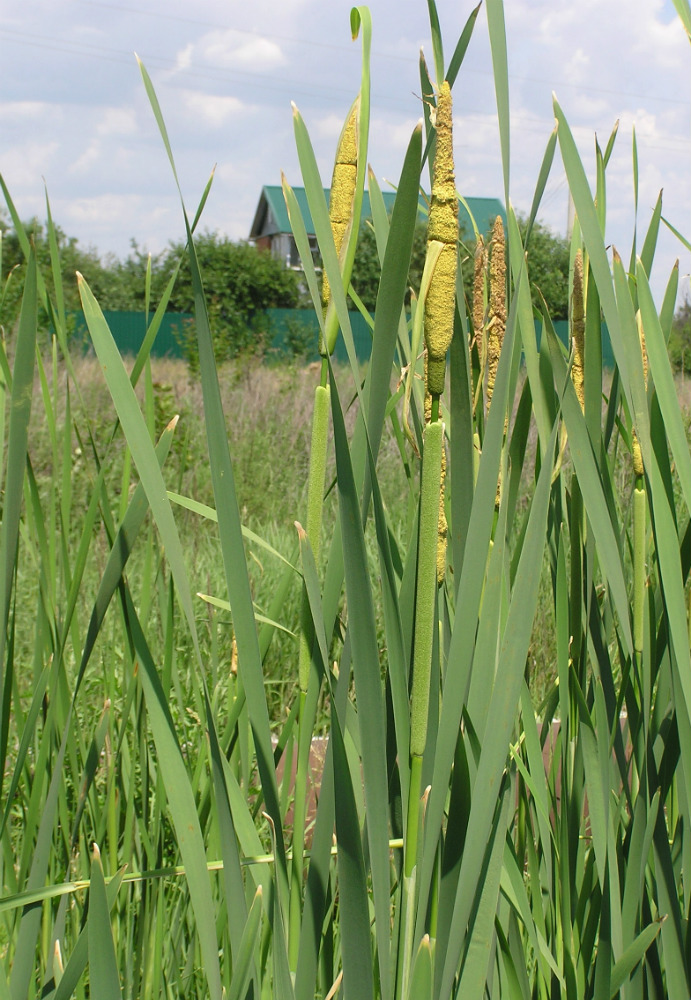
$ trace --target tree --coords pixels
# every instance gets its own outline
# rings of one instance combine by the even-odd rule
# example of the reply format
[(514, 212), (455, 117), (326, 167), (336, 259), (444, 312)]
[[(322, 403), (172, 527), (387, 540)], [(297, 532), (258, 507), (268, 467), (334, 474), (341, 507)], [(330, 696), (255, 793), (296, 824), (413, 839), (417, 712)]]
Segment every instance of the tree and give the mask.
[[(355, 256), (351, 283), (355, 291), (367, 309), (372, 313), (375, 309), (381, 271), (374, 230), (370, 223), (366, 221), (361, 230)], [(418, 223), (415, 228), (408, 279), (408, 286), (418, 291), (423, 270), (426, 251), (426, 223)]]
[(686, 373), (691, 371), (691, 301), (687, 296), (676, 312), (673, 321), (668, 344), (668, 350), (671, 364), (675, 370)]
[(544, 308), (542, 298), (546, 304), (552, 321), (568, 319), (569, 297), (569, 274), (570, 246), (568, 240), (555, 234), (545, 225), (538, 221), (534, 223), (526, 246), (527, 218), (518, 216), (519, 230), (525, 246), (533, 306), (540, 312)]
[[(55, 234), (60, 261), (62, 287), (66, 311), (76, 310), (81, 308), (76, 276), (77, 270), (82, 274), (99, 301), (106, 295), (109, 288), (109, 272), (93, 248), (85, 250), (79, 246), (76, 238), (67, 236), (60, 227), (56, 225)], [(12, 329), (19, 316), (26, 264), (25, 256), (17, 233), (9, 224), (4, 216), (0, 216), (0, 229), (2, 233), (2, 272), (0, 276), (0, 323), (8, 332)], [(34, 245), (37, 264), (51, 297), (55, 302), (55, 291), (48, 236), (42, 223), (35, 218), (23, 224), (25, 232)], [(46, 316), (39, 316), (40, 320), (46, 321)]]
[[(569, 291), (568, 286), (570, 248), (568, 240), (553, 234), (549, 228), (539, 221), (533, 225), (526, 248), (533, 305), (540, 311), (543, 307), (541, 296), (545, 299), (552, 321), (568, 318)], [(381, 272), (373, 228), (370, 224), (364, 224), (357, 247), (351, 284), (368, 310), (374, 311)], [(426, 251), (426, 223), (418, 223), (415, 228), (408, 280), (408, 286), (419, 292)], [(471, 294), (473, 278), (474, 239), (469, 239), (465, 233), (461, 233), (463, 277), (466, 293)], [(527, 228), (527, 218), (518, 217), (519, 230), (524, 241)]]
[[(207, 298), (211, 331), (218, 360), (231, 357), (253, 346), (262, 349), (268, 333), (266, 314), (268, 308), (297, 306), (299, 295), (297, 277), (283, 263), (243, 242), (236, 243), (216, 233), (205, 232), (194, 240)], [(94, 249), (83, 250), (74, 238), (68, 237), (56, 226), (65, 304), (67, 311), (79, 310), (81, 306), (75, 274), (78, 270), (85, 278), (103, 310), (142, 311), (145, 306), (146, 275), (150, 255), (132, 240), (130, 254), (123, 262), (111, 254), (102, 259)], [(151, 259), (151, 285), (150, 308), (156, 307), (170, 278), (180, 263), (179, 273), (167, 307), (170, 312), (194, 313), (194, 294), (186, 244), (179, 240)], [(0, 216), (2, 235), (2, 273), (0, 277), (0, 322), (7, 330), (13, 327), (19, 315), (26, 262), (19, 238), (4, 217)], [(36, 218), (23, 226), (35, 245), (38, 265), (51, 296), (55, 301), (49, 242), (44, 226)], [(184, 331), (184, 347), (190, 360), (196, 359), (196, 337), (191, 326)]]

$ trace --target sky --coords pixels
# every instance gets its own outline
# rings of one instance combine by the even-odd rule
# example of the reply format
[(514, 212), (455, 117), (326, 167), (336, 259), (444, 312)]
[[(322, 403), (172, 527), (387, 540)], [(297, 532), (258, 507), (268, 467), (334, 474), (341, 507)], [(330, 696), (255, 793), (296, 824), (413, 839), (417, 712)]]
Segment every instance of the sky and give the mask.
[[(185, 235), (178, 194), (135, 57), (136, 51), (152, 78), (164, 116), (186, 204), (192, 215), (215, 165), (215, 176), (201, 226), (236, 239), (247, 238), (263, 184), (279, 184), (282, 170), (293, 185), (302, 184), (295, 146), (291, 100), (306, 121), (325, 186), (329, 186), (337, 137), (360, 82), (361, 44), (350, 37), (350, 4), (340, 0), (65, 0), (0, 0), (0, 171), (22, 218), (45, 217), (46, 189), (55, 222), (84, 247), (125, 258), (133, 242), (154, 254)], [(691, 47), (669, 0), (505, 0), (511, 107), (511, 201), (517, 211), (528, 213), (544, 151), (554, 124), (552, 97), (554, 91), (573, 132), (593, 184), (596, 135), (603, 149), (617, 120), (620, 128), (607, 174), (608, 239), (628, 261), (634, 231), (632, 137), (635, 125), (639, 165), (639, 247), (661, 188), (664, 217), (691, 240)], [(372, 118), (368, 161), (382, 186), (397, 182), (410, 136), (423, 111), (418, 63), (420, 49), (434, 66), (426, 0), (372, 0)], [(454, 142), (457, 188), (466, 197), (504, 197), (487, 20), (482, 9), (454, 91)], [(568, 204), (564, 172), (557, 152), (538, 217), (558, 235), (566, 233)], [(677, 256), (687, 290), (691, 256), (667, 229), (661, 236), (651, 283), (659, 299)], [(437, 0), (447, 63), (473, 6), (473, 0)]]

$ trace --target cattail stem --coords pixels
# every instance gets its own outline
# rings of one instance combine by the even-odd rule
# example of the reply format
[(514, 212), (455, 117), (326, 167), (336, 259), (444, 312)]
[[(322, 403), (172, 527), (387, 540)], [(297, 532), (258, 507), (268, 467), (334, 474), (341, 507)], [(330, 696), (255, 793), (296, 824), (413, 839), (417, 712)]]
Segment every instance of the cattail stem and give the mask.
[[(291, 884), (290, 891), (288, 948), (290, 969), (295, 973), (297, 966), (302, 908), (302, 893), (304, 866), (304, 833), (306, 818), (307, 781), (313, 724), (312, 720), (307, 718), (306, 705), (307, 697), (305, 692), (299, 691), (299, 698), (297, 760), (294, 788), (293, 815), (293, 856), (291, 864)], [(290, 770), (293, 761), (287, 760), (286, 767)]]
[[(330, 391), (328, 387), (320, 385), (315, 390), (308, 484), (308, 501), (306, 525), (306, 531), (316, 562), (319, 558), (327, 450)], [(301, 692), (306, 692), (309, 676), (313, 633), (311, 616), (306, 591), (303, 587), (301, 615), (301, 630), (299, 656), (299, 687)]]
[[(644, 636), (644, 614), (646, 579), (645, 568), (646, 542), (646, 501), (643, 458), (639, 439), (634, 429), (632, 444), (632, 461), (634, 476), (633, 519), (633, 574), (634, 578), (633, 605), (633, 637), (634, 651), (640, 661), (642, 655)], [(644, 331), (640, 311), (636, 314), (644, 379), (647, 390), (648, 376), (648, 361)]]
[(415, 619), (415, 635), (411, 705), (411, 778), (406, 835), (405, 872), (409, 878), (416, 862), (421, 770), (427, 735), (432, 653), (435, 627), (435, 609), (437, 570), (437, 548), (441, 470), (441, 458), (444, 428), (441, 421), (437, 420), (426, 425), (423, 434), (423, 446)]
[(418, 839), (418, 833), (420, 810), (421, 778), (422, 772), (422, 756), (414, 755), (411, 759), (410, 782), (405, 846), (405, 874), (407, 878), (411, 877), (416, 864)]
[[(314, 631), (306, 589), (303, 585), (301, 604), (301, 625), (299, 643), (298, 676), (299, 680), (298, 753), (295, 782), (292, 867), (289, 930), (289, 967), (295, 971), (297, 961), (302, 903), (302, 891), (304, 854), (305, 805), (310, 746), (316, 713), (317, 698), (307, 699), (311, 671)], [(319, 559), (329, 422), (330, 394), (329, 387), (319, 384), (315, 390), (310, 458), (306, 531), (315, 559)]]
[(643, 476), (637, 476), (633, 497), (633, 576), (634, 580), (633, 603), (633, 640), (635, 653), (640, 657), (643, 651), (644, 631), (645, 573), (646, 513), (646, 499)]
[(570, 629), (572, 640), (571, 650), (573, 663), (577, 668), (581, 658), (583, 621), (582, 609), (583, 599), (583, 556), (585, 540), (584, 535), (584, 513), (582, 496), (579, 483), (574, 472), (571, 482), (570, 537), (571, 556), (570, 577), (570, 598), (571, 616)]
[(571, 376), (582, 410), (585, 409), (584, 374), (585, 348), (584, 274), (583, 251), (579, 248), (575, 254), (571, 311), (572, 322), (571, 327), (572, 350), (573, 354), (571, 372)]

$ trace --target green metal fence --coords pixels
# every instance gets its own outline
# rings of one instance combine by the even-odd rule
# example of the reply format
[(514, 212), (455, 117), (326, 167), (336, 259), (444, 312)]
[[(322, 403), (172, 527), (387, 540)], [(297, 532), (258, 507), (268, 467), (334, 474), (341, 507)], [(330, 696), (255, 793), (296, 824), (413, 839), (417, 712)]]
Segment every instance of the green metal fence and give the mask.
[[(116, 343), (122, 355), (136, 355), (141, 347), (145, 336), (147, 327), (154, 315), (149, 314), (148, 321), (145, 312), (114, 311), (104, 310), (104, 315)], [(194, 321), (191, 314), (167, 312), (164, 315), (151, 352), (153, 357), (164, 357), (183, 358), (183, 338), (185, 326)], [(71, 314), (74, 321), (73, 339), (87, 350), (91, 342), (83, 312), (78, 311)]]
[[(266, 314), (267, 360), (278, 360), (285, 357), (298, 357), (306, 362), (318, 360), (318, 340), (319, 326), (314, 310), (284, 309), (267, 309)], [(144, 313), (104, 311), (104, 315), (121, 353), (136, 355), (142, 345), (148, 321)], [(193, 316), (182, 313), (165, 313), (152, 350), (152, 356), (182, 358), (185, 327), (193, 321)], [(353, 311), (349, 313), (356, 355), (360, 361), (368, 360), (371, 352), (372, 332), (366, 320), (359, 312)], [(604, 368), (612, 368), (615, 362), (606, 325), (602, 325), (602, 363)], [(83, 313), (77, 311), (74, 315), (74, 338), (88, 346), (89, 336)], [(569, 337), (568, 322), (564, 320), (554, 324), (557, 335), (567, 346)], [(347, 354), (343, 338), (339, 336), (334, 353), (338, 361), (347, 362)], [(536, 320), (536, 333), (539, 347), (541, 336), (541, 323)]]
[[(298, 355), (308, 362), (319, 360), (318, 346), (319, 324), (314, 310), (284, 309), (267, 309), (268, 332), (271, 344), (269, 354), (277, 357)], [(355, 350), (359, 361), (367, 361), (371, 355), (372, 337), (371, 330), (365, 318), (358, 311), (350, 311), (349, 316)], [(338, 361), (347, 362), (348, 358), (343, 337), (338, 337), (333, 355)]]

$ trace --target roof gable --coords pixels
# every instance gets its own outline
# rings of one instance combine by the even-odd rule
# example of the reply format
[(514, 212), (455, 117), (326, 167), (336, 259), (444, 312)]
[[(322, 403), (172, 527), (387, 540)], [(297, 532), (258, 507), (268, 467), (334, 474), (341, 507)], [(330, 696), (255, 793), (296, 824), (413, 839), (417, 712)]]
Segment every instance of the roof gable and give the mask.
[[(291, 233), (291, 228), (281, 185), (267, 185), (263, 188), (250, 232), (250, 240), (262, 235), (276, 235), (280, 233)], [(496, 216), (500, 215), (506, 227), (506, 213), (500, 200), (496, 198), (476, 198), (470, 197), (459, 203), (459, 223), (465, 236), (472, 239), (474, 230), (468, 211), (471, 213), (479, 232), (486, 235), (490, 232)], [(293, 191), (302, 215), (308, 235), (314, 235), (314, 227), (304, 187), (294, 187)], [(396, 193), (392, 191), (383, 191), (382, 195), (387, 212), (390, 214), (393, 209)], [(371, 217), (369, 194), (366, 190), (363, 196), (362, 219)], [(424, 222), (427, 216), (427, 206), (421, 197), (417, 221)], [(330, 188), (324, 188), (325, 202), (328, 206)]]

